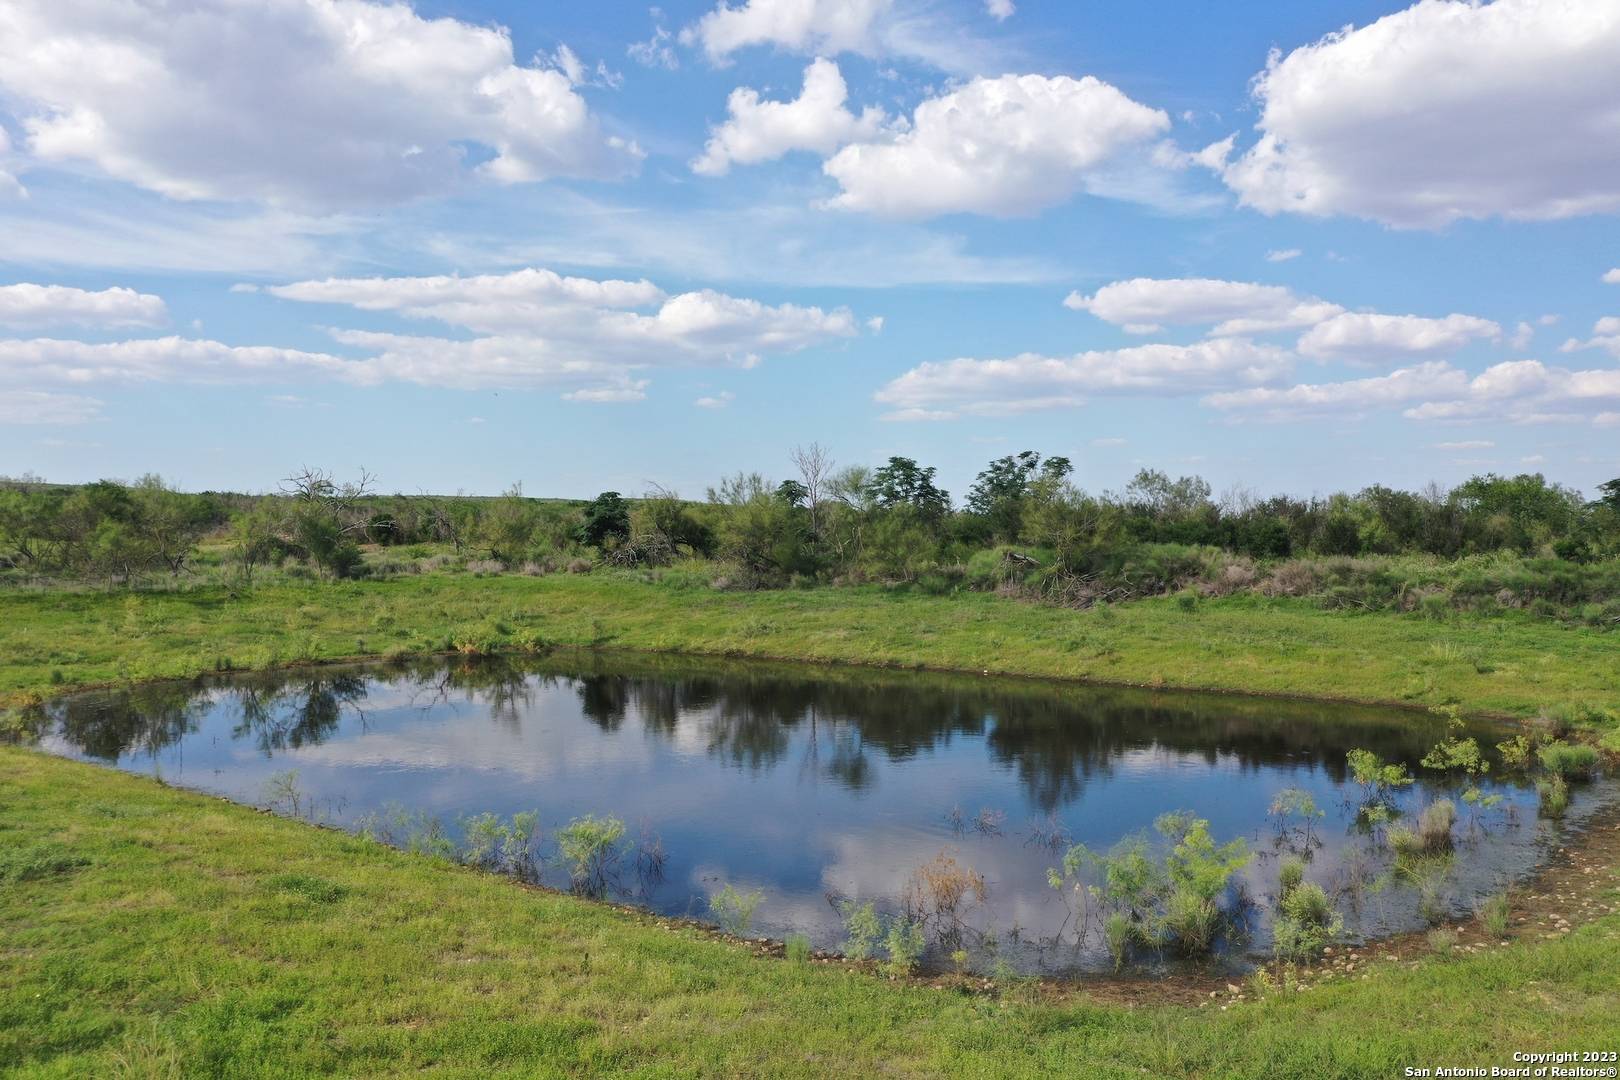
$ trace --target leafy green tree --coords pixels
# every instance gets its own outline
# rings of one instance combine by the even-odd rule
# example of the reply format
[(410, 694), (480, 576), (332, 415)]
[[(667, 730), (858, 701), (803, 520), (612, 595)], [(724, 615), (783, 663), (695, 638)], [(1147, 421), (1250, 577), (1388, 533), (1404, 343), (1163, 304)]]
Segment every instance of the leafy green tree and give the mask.
[(891, 457), (885, 465), (874, 472), (870, 480), (870, 487), (877, 504), (885, 508), (906, 506), (915, 511), (920, 518), (931, 523), (943, 517), (950, 509), (949, 493), (935, 485), (936, 468), (919, 466), (913, 459), (902, 457)]
[(533, 503), (523, 497), (521, 484), (515, 484), (491, 505), (480, 521), (480, 537), (489, 550), (492, 558), (510, 562), (521, 559), (531, 546), (537, 524), (537, 513)]
[(1598, 502), (1620, 512), (1620, 477), (1599, 485), (1599, 491), (1604, 493)]
[(1453, 498), (1464, 513), (1469, 546), (1476, 550), (1515, 549), (1527, 554), (1573, 531), (1584, 502), (1576, 492), (1547, 480), (1539, 474), (1522, 474), (1511, 478), (1490, 474), (1472, 478), (1454, 490)]
[(694, 514), (691, 507), (675, 492), (655, 485), (644, 494), (637, 512), (632, 514), (632, 535), (650, 534), (659, 537), (672, 553), (684, 548), (692, 555), (707, 558), (714, 554), (716, 542), (714, 530)]
[(1037, 486), (1043, 483), (1049, 487), (1064, 480), (1073, 469), (1068, 458), (1056, 456), (1043, 460), (1037, 452), (1027, 451), (993, 460), (978, 476), (968, 495), (966, 507), (969, 513), (983, 519), (992, 537), (1007, 541), (1016, 541), (1021, 534), (1025, 509)]
[(278, 555), (282, 546), (279, 534), (279, 517), (272, 506), (260, 504), (236, 516), (231, 522), (230, 533), (232, 544), (230, 557), (244, 585), (251, 586), (256, 571)]
[(287, 543), (338, 579), (354, 576), (362, 565), (362, 556), (356, 539), (378, 525), (367, 511), (366, 501), (372, 492), (373, 477), (362, 470), (358, 481), (340, 483), (327, 471), (307, 466), (283, 481), (282, 492), (289, 504), (282, 532)]
[(607, 491), (600, 494), (585, 507), (580, 525), (577, 530), (577, 539), (583, 544), (604, 550), (611, 543), (622, 542), (630, 536), (630, 519), (628, 506), (621, 494), (615, 491)]
[(176, 576), (183, 572), (201, 539), (219, 522), (223, 515), (210, 498), (182, 494), (166, 487), (160, 477), (148, 474), (131, 489), (131, 525), (145, 550), (144, 556)]

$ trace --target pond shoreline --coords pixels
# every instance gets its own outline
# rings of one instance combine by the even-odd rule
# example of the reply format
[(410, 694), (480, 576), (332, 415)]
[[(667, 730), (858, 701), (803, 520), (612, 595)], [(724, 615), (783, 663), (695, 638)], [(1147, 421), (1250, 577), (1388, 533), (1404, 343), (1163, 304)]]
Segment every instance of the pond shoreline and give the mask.
[[(1267, 691), (1219, 685), (1187, 685), (1102, 679), (1084, 675), (1071, 676), (887, 661), (815, 658), (729, 649), (711, 650), (676, 647), (659, 649), (631, 646), (559, 644), (539, 649), (504, 649), (491, 651), (427, 650), (418, 652), (358, 653), (312, 659), (295, 659), (262, 666), (243, 666), (196, 672), (190, 675), (156, 676), (127, 681), (102, 681), (53, 686), (37, 705), (82, 693), (124, 689), (168, 683), (194, 683), (213, 677), (311, 670), (356, 665), (403, 663), (431, 659), (498, 659), (573, 654), (610, 657), (618, 655), (740, 661), (792, 666), (808, 670), (825, 669), (901, 674), (910, 673), (950, 675), (1062, 687), (1131, 690), (1174, 696), (1219, 696), (1288, 703), (1357, 706), (1428, 715), (1433, 707), (1413, 702), (1362, 696), (1315, 694), (1304, 691)], [(1502, 710), (1470, 710), (1461, 714), (1468, 719), (1520, 726), (1532, 724), (1534, 719)]]

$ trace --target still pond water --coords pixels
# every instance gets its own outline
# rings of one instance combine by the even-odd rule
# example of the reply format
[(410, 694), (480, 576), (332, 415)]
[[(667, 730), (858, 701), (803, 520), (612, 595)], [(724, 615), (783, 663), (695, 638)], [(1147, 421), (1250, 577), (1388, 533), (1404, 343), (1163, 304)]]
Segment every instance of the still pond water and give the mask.
[[(1225, 892), (1216, 963), (1237, 970), (1269, 954), (1279, 864), (1290, 852), (1308, 859), (1306, 876), (1332, 895), (1354, 940), (1423, 927), (1420, 887), (1392, 871), (1388, 845), (1357, 814), (1362, 792), (1346, 772), (1346, 751), (1360, 747), (1410, 767), (1419, 780), (1394, 796), (1396, 813), (1459, 794), (1461, 784), (1421, 769), (1419, 759), (1446, 734), (1444, 722), (1422, 713), (991, 679), (592, 654), (560, 654), (523, 662), (438, 660), (235, 677), (78, 696), (55, 703), (47, 749), (247, 802), (393, 836), (442, 826), (446, 841), (462, 844), (469, 816), (538, 811), (541, 880), (566, 889), (571, 875), (554, 853), (554, 830), (583, 815), (612, 816), (627, 826), (619, 855), (602, 874), (609, 893), (662, 913), (710, 919), (710, 900), (725, 887), (762, 895), (748, 932), (780, 938), (803, 933), (819, 949), (844, 942), (840, 901), (871, 901), (879, 914), (899, 915), (915, 871), (944, 854), (984, 882), (930, 930), (928, 961), (939, 967), (959, 947), (981, 971), (1000, 964), (1051, 975), (1112, 969), (1097, 911), (1047, 881), (1073, 843), (1104, 851), (1139, 835), (1155, 840), (1155, 819), (1177, 809), (1206, 820), (1217, 843), (1242, 838), (1255, 856)], [(1496, 766), (1483, 790), (1503, 799), (1477, 814), (1458, 801), (1457, 850), (1428, 885), (1429, 905), (1462, 916), (1481, 898), (1532, 872), (1566, 832), (1618, 797), (1613, 782), (1578, 784), (1562, 824), (1539, 818), (1535, 787)], [(1279, 792), (1305, 792), (1322, 816), (1273, 814)], [(1160, 970), (1181, 962), (1172, 950), (1135, 948), (1131, 967)], [(1505, 732), (1483, 726), (1466, 731), (1491, 748)]]

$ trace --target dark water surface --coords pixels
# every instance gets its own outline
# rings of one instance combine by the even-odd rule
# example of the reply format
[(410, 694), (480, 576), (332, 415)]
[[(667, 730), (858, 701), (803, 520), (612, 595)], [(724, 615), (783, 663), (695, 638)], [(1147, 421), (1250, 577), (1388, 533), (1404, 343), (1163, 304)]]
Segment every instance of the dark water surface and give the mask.
[[(1351, 936), (1377, 936), (1424, 926), (1416, 887), (1390, 879), (1387, 845), (1358, 821), (1345, 752), (1360, 747), (1409, 766), (1420, 780), (1397, 799), (1409, 811), (1439, 796), (1457, 798), (1461, 784), (1421, 769), (1418, 760), (1446, 733), (1443, 721), (1422, 713), (1216, 696), (1113, 690), (1026, 681), (592, 654), (559, 654), (521, 662), (444, 660), (273, 673), (82, 695), (54, 703), (46, 749), (259, 805), (270, 803), (352, 829), (388, 808), (439, 820), (453, 841), (470, 814), (538, 811), (545, 853), (557, 827), (588, 813), (624, 820), (628, 850), (609, 878), (613, 893), (663, 913), (708, 917), (708, 900), (725, 886), (763, 894), (750, 932), (781, 938), (802, 932), (818, 947), (838, 948), (844, 933), (835, 901), (854, 898), (895, 914), (914, 871), (943, 852), (984, 877), (985, 899), (964, 904), (961, 943), (979, 969), (1004, 961), (1026, 971), (1073, 973), (1112, 967), (1094, 927), (1077, 946), (1075, 915), (1046, 877), (1071, 842), (1105, 850), (1176, 809), (1207, 819), (1217, 842), (1242, 837), (1257, 855), (1225, 898), (1234, 926), (1221, 940), (1222, 963), (1238, 968), (1267, 953), (1279, 858), (1290, 851), (1309, 855), (1307, 876), (1334, 895)], [(1454, 914), (1535, 868), (1562, 834), (1617, 797), (1610, 781), (1578, 785), (1563, 824), (1538, 819), (1535, 787), (1495, 767), (1484, 790), (1504, 799), (1474, 820), (1459, 800), (1458, 851), (1437, 888), (1440, 903)], [(1283, 789), (1303, 789), (1324, 812), (1307, 835), (1268, 812)], [(1155, 950), (1138, 950), (1132, 963), (1154, 968), (1179, 962)], [(567, 888), (568, 871), (548, 859), (542, 880)], [(1484, 726), (1468, 731), (1489, 747), (1506, 733)], [(638, 849), (661, 851), (661, 866), (635, 856)], [(934, 963), (959, 943), (931, 946)]]

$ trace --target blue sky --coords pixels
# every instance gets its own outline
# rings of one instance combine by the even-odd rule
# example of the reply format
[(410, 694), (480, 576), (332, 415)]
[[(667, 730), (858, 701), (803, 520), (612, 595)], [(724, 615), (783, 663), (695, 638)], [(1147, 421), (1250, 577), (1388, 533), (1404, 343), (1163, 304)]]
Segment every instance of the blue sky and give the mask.
[(177, 16), (150, 2), (12, 0), (0, 29), (0, 471), (77, 481), (155, 471), (185, 488), (267, 489), (299, 463), (374, 472), (385, 489), (582, 495), (659, 483), (692, 494), (737, 467), (784, 477), (791, 446), (818, 440), (843, 464), (916, 456), (960, 493), (987, 459), (1028, 448), (1071, 456), (1085, 488), (1118, 488), (1141, 466), (1296, 494), (1534, 470), (1589, 490), (1620, 473), (1620, 12), (1601, 0), (1210, 5), (984, 0), (740, 0), (640, 5), (197, 1)]

